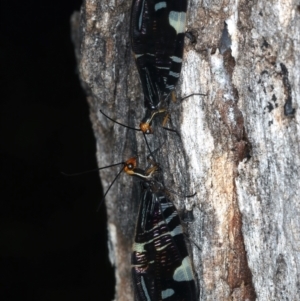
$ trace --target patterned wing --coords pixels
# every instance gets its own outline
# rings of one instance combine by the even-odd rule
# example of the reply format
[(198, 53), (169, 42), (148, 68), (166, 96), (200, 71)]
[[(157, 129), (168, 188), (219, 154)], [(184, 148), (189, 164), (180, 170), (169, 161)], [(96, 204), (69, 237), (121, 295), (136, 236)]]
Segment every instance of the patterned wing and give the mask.
[(143, 193), (136, 230), (135, 242), (133, 246), (132, 263), (132, 272), (137, 300), (142, 301), (155, 301), (159, 300), (174, 301), (191, 301), (196, 300), (196, 291), (194, 278), (192, 269), (185, 242), (179, 217), (175, 208), (171, 201), (162, 193), (154, 193), (150, 188), (146, 188)]
[(131, 16), (131, 34), (132, 48), (135, 55), (136, 62), (143, 88), (146, 109), (156, 110), (161, 100), (166, 98), (175, 87), (179, 78), (182, 62), (187, 4), (187, 0), (168, 0), (164, 1), (154, 0), (133, 0)]

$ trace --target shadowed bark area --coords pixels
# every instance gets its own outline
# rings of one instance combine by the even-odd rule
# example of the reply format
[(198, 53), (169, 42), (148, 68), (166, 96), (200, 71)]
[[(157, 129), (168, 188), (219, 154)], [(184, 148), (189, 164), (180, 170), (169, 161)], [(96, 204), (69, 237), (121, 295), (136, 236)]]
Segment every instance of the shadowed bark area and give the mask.
[[(299, 125), (298, 118), (300, 54), (299, 40), (300, 14), (296, 1), (196, 1), (189, 1), (187, 31), (193, 34), (195, 41), (186, 38), (183, 67), (180, 81), (176, 89), (177, 97), (200, 92), (207, 95), (189, 97), (183, 101), (171, 102), (169, 108), (171, 118), (167, 126), (178, 131), (180, 135), (161, 129), (162, 115), (155, 119), (153, 127), (155, 132), (148, 140), (151, 150), (159, 148), (155, 157), (163, 168), (165, 185), (178, 193), (171, 196), (179, 212), (193, 208), (194, 221), (185, 226), (188, 235), (195, 243), (190, 244), (191, 254), (200, 289), (199, 300), (300, 300), (300, 280), (298, 268), (300, 261), (300, 236), (298, 190), (300, 181), (299, 166)], [(137, 154), (141, 168), (147, 167), (146, 157), (149, 153), (141, 133), (114, 124), (100, 113), (100, 109), (119, 122), (137, 128), (144, 113), (141, 85), (131, 52), (129, 33), (130, 1), (124, 2), (92, 1), (85, 1), (80, 14), (74, 14), (72, 21), (80, 77), (90, 105), (90, 114), (98, 144), (97, 158), (100, 166), (122, 161)], [(134, 300), (130, 272), (130, 256), (140, 196), (139, 183), (125, 175), (121, 175), (106, 197), (112, 262), (116, 267), (116, 300)], [(101, 170), (101, 177), (104, 190), (112, 181), (118, 169)], [(181, 195), (190, 195), (196, 191), (196, 197), (184, 199)]]

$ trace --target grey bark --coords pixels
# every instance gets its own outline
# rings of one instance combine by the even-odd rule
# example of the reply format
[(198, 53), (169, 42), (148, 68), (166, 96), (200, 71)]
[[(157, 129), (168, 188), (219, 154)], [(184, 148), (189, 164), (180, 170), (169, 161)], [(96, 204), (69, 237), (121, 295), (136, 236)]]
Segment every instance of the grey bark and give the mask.
[[(185, 226), (186, 233), (191, 239), (191, 254), (200, 289), (199, 300), (300, 300), (300, 209), (299, 190), (300, 176), (299, 125), (300, 73), (300, 3), (294, 0), (244, 1), (189, 0), (187, 29), (196, 36), (196, 43), (186, 40), (183, 68), (176, 92), (178, 97), (197, 92), (207, 93), (206, 97), (196, 96), (170, 105), (171, 119), (167, 125), (180, 133), (181, 140), (176, 134), (162, 130), (160, 117), (154, 123), (155, 134), (148, 140), (153, 150), (161, 146), (156, 156), (164, 171), (165, 185), (181, 195), (197, 193), (194, 198), (184, 198), (173, 194), (174, 202), (180, 212), (193, 207), (194, 221)], [(142, 91), (130, 46), (129, 27), (131, 1), (115, 1), (85, 0), (80, 13), (73, 15), (72, 24), (80, 77), (90, 105), (90, 115), (97, 141), (97, 156), (100, 167), (138, 155), (140, 167), (145, 167), (148, 152), (141, 133), (126, 129), (113, 123), (100, 114), (100, 108), (114, 119), (136, 128), (144, 113)], [(121, 175), (106, 197), (111, 260), (116, 268), (116, 300), (133, 300), (133, 288), (130, 275), (130, 257), (140, 194), (138, 182), (126, 175)], [(111, 183), (118, 169), (101, 170), (101, 178), (104, 189)]]

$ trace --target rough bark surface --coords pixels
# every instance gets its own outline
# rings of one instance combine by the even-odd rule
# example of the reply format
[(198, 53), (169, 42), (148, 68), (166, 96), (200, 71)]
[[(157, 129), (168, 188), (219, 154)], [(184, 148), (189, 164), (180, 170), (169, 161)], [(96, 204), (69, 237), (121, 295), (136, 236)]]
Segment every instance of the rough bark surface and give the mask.
[[(199, 284), (199, 300), (300, 300), (300, 207), (299, 196), (300, 174), (299, 125), (300, 73), (300, 10), (299, 1), (293, 0), (246, 1), (230, 0), (190, 0), (188, 10), (187, 30), (197, 38), (195, 44), (186, 38), (184, 60), (181, 78), (176, 91), (178, 97), (201, 91), (208, 96), (192, 96), (181, 103), (170, 103), (171, 119), (168, 126), (180, 132), (181, 140), (176, 134), (162, 130), (159, 117), (154, 123), (155, 134), (149, 140), (152, 150), (160, 146), (157, 157), (164, 170), (165, 185), (183, 196), (197, 192), (196, 197), (187, 199), (174, 195), (174, 202), (180, 212), (193, 206), (194, 221), (185, 226), (186, 233), (193, 241), (190, 245), (192, 259)], [(144, 113), (142, 91), (130, 46), (129, 27), (131, 1), (121, 1), (85, 0), (81, 12), (72, 17), (73, 37), (76, 47), (80, 77), (90, 105), (91, 118), (98, 143), (97, 158), (100, 166), (122, 161), (132, 156), (138, 155), (140, 167), (146, 167), (147, 149), (141, 133), (126, 129), (113, 123), (100, 114), (101, 109), (119, 122), (137, 127)], [(130, 274), (130, 257), (140, 194), (138, 182), (122, 174), (106, 198), (112, 262), (116, 267), (116, 300), (134, 300)], [(104, 189), (111, 183), (118, 169), (101, 170), (101, 178)]]

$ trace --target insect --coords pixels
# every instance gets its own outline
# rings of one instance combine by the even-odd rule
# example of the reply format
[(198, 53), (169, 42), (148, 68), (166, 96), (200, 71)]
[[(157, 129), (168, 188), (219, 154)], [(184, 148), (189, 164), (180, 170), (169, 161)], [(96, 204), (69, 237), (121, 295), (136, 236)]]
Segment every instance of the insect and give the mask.
[[(168, 119), (169, 115), (166, 109), (170, 94), (175, 101), (175, 96), (174, 89), (179, 79), (181, 70), (184, 45), (185, 29), (187, 5), (187, 0), (167, 0), (163, 1), (155, 0), (133, 0), (131, 15), (130, 31), (131, 43), (137, 67), (141, 80), (144, 97), (144, 104), (146, 108), (146, 112), (140, 124), (139, 128), (130, 127), (114, 120), (100, 110), (103, 115), (112, 121), (127, 128), (143, 132), (143, 134), (152, 134), (153, 130), (151, 124), (155, 116), (164, 112), (165, 116), (163, 123), (163, 128), (167, 130), (175, 132), (179, 135), (176, 130), (164, 127)], [(181, 101), (193, 95), (207, 95), (200, 93), (194, 93), (182, 98)]]
[(187, 4), (187, 0), (167, 0), (163, 1), (155, 0), (134, 0), (132, 6), (130, 31), (132, 48), (142, 85), (144, 96), (144, 104), (146, 108), (146, 114), (140, 124), (140, 128), (144, 133), (149, 134), (153, 132), (151, 128), (151, 122), (156, 114), (166, 113), (166, 109), (161, 107), (161, 103), (167, 100), (170, 94), (174, 90), (179, 78), (181, 70), (183, 53), (185, 30)]
[(136, 158), (130, 159), (130, 169), (125, 168), (125, 173), (141, 178), (142, 193), (140, 206), (136, 228), (132, 257), (132, 273), (133, 283), (135, 288), (136, 300), (141, 301), (155, 301), (159, 300), (180, 301), (191, 301), (196, 300), (196, 286), (191, 262), (189, 257), (179, 216), (175, 207), (166, 194), (164, 186), (157, 178), (157, 174), (160, 170), (159, 165), (155, 163), (146, 171), (136, 168)]
[(145, 170), (141, 169), (137, 167), (137, 159), (133, 157), (124, 162), (117, 163), (99, 169), (102, 169), (123, 164), (122, 168), (112, 182), (104, 195), (104, 198), (112, 186), (123, 170), (127, 175), (138, 177), (141, 181), (142, 192), (138, 217), (136, 225), (135, 236), (132, 251), (131, 263), (132, 267), (132, 278), (137, 301), (156, 301), (160, 300), (177, 301), (196, 301), (196, 285), (191, 262), (189, 257), (179, 216), (175, 207), (169, 198), (166, 189), (162, 183), (160, 166), (154, 161), (150, 159), (151, 166)]

